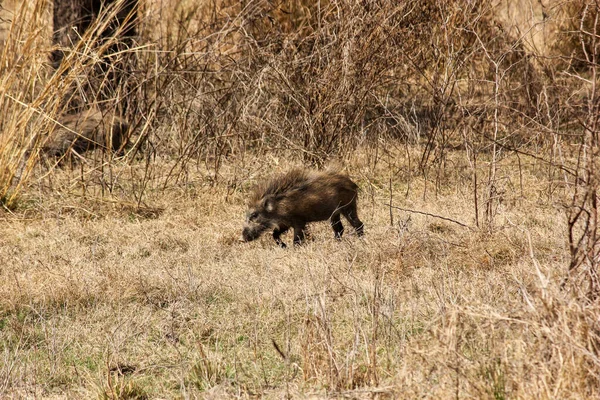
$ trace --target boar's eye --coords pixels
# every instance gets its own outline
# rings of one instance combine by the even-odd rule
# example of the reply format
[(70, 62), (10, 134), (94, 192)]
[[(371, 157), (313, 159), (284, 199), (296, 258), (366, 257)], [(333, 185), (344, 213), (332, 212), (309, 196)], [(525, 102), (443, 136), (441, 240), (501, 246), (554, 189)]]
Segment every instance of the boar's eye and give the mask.
[(258, 217), (258, 213), (256, 212), (252, 212), (249, 217), (249, 221), (250, 219), (251, 221), (254, 220)]

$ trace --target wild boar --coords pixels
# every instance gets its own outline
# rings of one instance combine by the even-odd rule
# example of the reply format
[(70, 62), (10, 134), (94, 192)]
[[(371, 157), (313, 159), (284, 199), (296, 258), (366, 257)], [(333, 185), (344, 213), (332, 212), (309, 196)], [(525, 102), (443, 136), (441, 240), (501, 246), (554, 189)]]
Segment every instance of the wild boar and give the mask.
[(341, 213), (354, 228), (358, 236), (363, 236), (363, 224), (357, 215), (357, 203), (358, 187), (349, 177), (334, 171), (309, 171), (302, 169), (294, 169), (284, 174), (276, 177), (257, 186), (252, 194), (248, 204), (246, 220), (242, 233), (242, 240), (246, 242), (256, 239), (264, 232), (273, 228), (273, 238), (280, 247), (286, 247), (280, 236), (292, 227), (294, 231), (294, 244), (299, 244), (305, 239), (304, 231), (307, 223), (317, 221), (329, 220), (336, 239), (341, 239), (344, 229), (340, 217)]
[(91, 108), (77, 114), (68, 115), (61, 117), (61, 123), (64, 127), (58, 126), (47, 139), (42, 148), (45, 153), (52, 156), (61, 157), (67, 153), (71, 148), (78, 153), (82, 153), (95, 148), (99, 148), (110, 149), (114, 151), (119, 151), (127, 141), (128, 124), (121, 118), (110, 112), (105, 114), (95, 108)]

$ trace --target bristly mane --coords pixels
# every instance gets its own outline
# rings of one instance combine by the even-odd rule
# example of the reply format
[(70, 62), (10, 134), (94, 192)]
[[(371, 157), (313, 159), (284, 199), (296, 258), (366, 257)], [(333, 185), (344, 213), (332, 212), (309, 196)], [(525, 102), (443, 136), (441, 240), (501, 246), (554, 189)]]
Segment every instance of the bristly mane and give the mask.
[(311, 180), (311, 173), (301, 168), (295, 168), (295, 169), (267, 181), (264, 181), (258, 184), (253, 192), (251, 200), (253, 203), (268, 195), (272, 195), (276, 197), (292, 191), (302, 190), (307, 187)]

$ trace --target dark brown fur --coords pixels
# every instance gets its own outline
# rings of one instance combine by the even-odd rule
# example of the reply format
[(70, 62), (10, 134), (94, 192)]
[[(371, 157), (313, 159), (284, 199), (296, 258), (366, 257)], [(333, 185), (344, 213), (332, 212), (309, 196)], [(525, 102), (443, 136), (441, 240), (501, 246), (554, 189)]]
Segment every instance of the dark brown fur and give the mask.
[(249, 241), (256, 239), (266, 230), (273, 229), (273, 238), (279, 246), (286, 247), (280, 237), (284, 233), (290, 228), (294, 228), (294, 243), (299, 245), (304, 239), (304, 230), (308, 222), (329, 220), (336, 238), (341, 239), (344, 229), (340, 219), (340, 214), (344, 216), (355, 229), (359, 236), (363, 234), (363, 224), (357, 216), (357, 202), (358, 186), (346, 176), (337, 172), (329, 171), (320, 172), (295, 169), (287, 173), (260, 184), (256, 188), (250, 198), (246, 222), (242, 234), (242, 240)]
[(127, 140), (127, 136), (128, 124), (121, 118), (113, 114), (109, 113), (105, 115), (100, 111), (95, 109), (89, 109), (85, 111), (77, 114), (63, 116), (60, 122), (64, 127), (58, 125), (43, 145), (43, 151), (47, 154), (54, 156), (60, 157), (67, 153), (71, 148), (78, 153), (82, 153), (95, 148), (111, 149), (115, 151), (120, 150)]

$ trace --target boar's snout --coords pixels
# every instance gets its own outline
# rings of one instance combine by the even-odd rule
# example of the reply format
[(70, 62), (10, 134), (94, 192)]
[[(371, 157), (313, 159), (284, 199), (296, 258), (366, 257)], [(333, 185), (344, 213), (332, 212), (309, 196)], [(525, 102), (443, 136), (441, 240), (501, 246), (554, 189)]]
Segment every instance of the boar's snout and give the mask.
[(252, 241), (258, 238), (266, 229), (264, 226), (256, 224), (246, 224), (243, 229), (242, 234), (242, 239), (245, 243), (246, 242)]
[(249, 227), (245, 226), (243, 229), (241, 239), (242, 237), (242, 241), (247, 242), (254, 240), (256, 238), (254, 234), (253, 236)]

